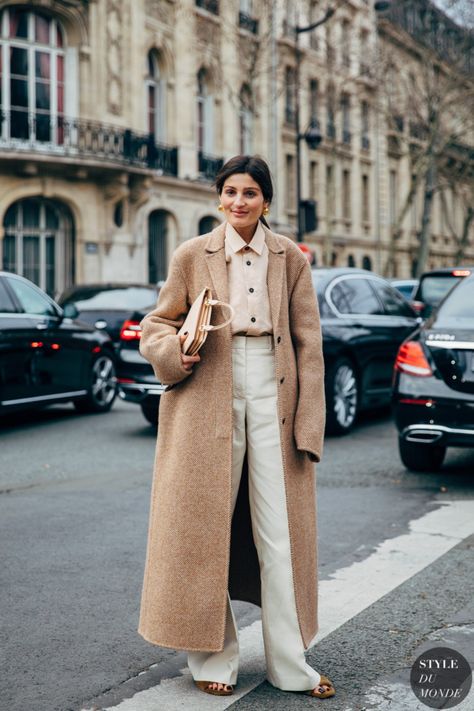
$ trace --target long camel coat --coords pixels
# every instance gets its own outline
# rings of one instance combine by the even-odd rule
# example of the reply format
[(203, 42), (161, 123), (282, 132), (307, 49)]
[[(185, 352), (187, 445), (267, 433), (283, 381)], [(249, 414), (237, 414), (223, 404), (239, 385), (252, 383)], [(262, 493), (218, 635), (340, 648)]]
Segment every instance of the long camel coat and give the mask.
[[(232, 397), (231, 327), (209, 333), (192, 372), (183, 369), (178, 331), (193, 301), (206, 285), (212, 288), (213, 298), (229, 301), (223, 223), (208, 234), (187, 240), (173, 253), (168, 278), (161, 290), (156, 308), (143, 319), (140, 349), (162, 383), (176, 385), (161, 396), (145, 570), (138, 632), (149, 642), (168, 648), (211, 652), (223, 650), (227, 596), (260, 604), (260, 579), (257, 555), (251, 532), (246, 463), (233, 518), (231, 514)], [(299, 625), (305, 649), (317, 633), (317, 562), (315, 484), (314, 463), (320, 460), (325, 420), (322, 347), (318, 308), (307, 259), (293, 241), (264, 228), (269, 254), (267, 280), (274, 335), (279, 420), (290, 536), (293, 577)], [(218, 306), (213, 310), (212, 323), (217, 323), (225, 317)]]

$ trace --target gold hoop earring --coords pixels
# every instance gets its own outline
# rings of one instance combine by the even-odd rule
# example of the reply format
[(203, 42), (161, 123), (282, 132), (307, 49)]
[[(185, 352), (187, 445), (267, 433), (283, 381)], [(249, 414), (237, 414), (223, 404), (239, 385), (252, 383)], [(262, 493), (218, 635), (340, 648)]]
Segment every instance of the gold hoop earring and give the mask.
[(221, 204), (219, 204), (217, 209), (220, 211), (223, 211), (224, 209), (223, 205)]
[(263, 211), (263, 215), (265, 216), (269, 214), (269, 212), (270, 212), (268, 207), (265, 207)]

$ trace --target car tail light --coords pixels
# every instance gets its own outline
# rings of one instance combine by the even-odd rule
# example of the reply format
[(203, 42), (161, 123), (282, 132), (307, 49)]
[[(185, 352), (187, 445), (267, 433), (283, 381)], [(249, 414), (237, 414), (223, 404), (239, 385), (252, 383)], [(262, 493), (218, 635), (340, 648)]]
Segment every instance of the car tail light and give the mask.
[(433, 372), (430, 366), (420, 343), (416, 341), (408, 341), (400, 346), (394, 366), (395, 370), (417, 376), (430, 376)]
[(126, 320), (123, 324), (120, 333), (120, 339), (127, 341), (140, 340), (142, 330), (140, 326), (140, 322), (136, 321)]
[(466, 269), (457, 269), (459, 270), (454, 270), (452, 271), (452, 275), (458, 277), (465, 277), (470, 276), (471, 272), (470, 270)]

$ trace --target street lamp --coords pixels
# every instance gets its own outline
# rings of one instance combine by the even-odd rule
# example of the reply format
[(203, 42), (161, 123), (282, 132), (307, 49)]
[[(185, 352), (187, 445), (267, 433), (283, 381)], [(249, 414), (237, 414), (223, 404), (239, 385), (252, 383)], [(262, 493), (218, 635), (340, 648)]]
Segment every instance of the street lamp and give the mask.
[(301, 199), (301, 154), (300, 143), (303, 138), (311, 149), (316, 149), (320, 144), (322, 140), (322, 135), (320, 131), (318, 122), (313, 118), (308, 127), (304, 133), (300, 133), (300, 110), (299, 99), (300, 67), (301, 59), (299, 47), (299, 35), (312, 30), (325, 23), (334, 15), (335, 11), (334, 7), (329, 7), (324, 15), (320, 20), (305, 27), (295, 26), (295, 53), (296, 57), (295, 76), (295, 120), (296, 142), (296, 191), (297, 213), (297, 242), (303, 242), (304, 232)]

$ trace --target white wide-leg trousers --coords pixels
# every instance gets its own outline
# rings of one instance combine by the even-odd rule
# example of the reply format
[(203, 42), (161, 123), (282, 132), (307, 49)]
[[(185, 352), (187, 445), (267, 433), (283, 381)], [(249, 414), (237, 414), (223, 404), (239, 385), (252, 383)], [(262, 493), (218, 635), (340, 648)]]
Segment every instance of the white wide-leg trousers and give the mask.
[[(273, 340), (272, 336), (251, 337), (233, 336), (233, 404), (232, 503), (235, 508), (245, 452), (248, 461), (249, 499), (253, 534), (260, 565), (262, 608), (262, 624), (268, 681), (282, 690), (301, 691), (314, 688), (320, 683), (320, 675), (307, 664), (298, 622), (292, 576), (289, 534), (277, 408), (277, 392)], [(188, 652), (188, 664), (194, 679), (233, 684), (237, 681), (239, 657), (238, 632), (229, 597), (228, 599), (224, 649), (220, 652)]]

